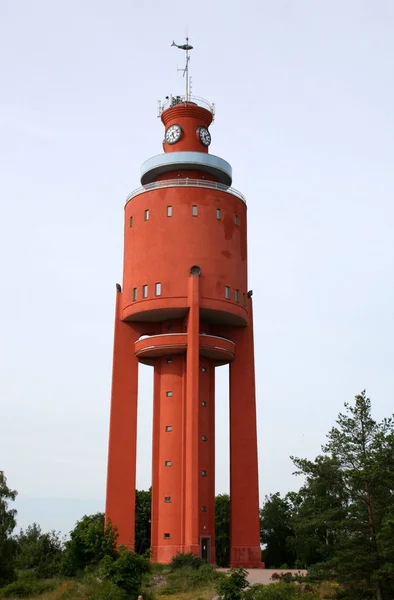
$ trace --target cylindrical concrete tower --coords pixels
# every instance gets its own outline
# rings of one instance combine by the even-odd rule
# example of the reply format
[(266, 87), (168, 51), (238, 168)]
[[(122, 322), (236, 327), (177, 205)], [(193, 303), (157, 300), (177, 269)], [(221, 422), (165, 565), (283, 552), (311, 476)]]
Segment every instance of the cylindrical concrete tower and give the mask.
[(215, 564), (215, 367), (230, 363), (230, 481), (231, 513), (231, 566), (261, 567), (260, 540), (252, 303), (247, 283), (246, 203), (241, 193), (232, 188), (232, 168), (224, 159), (208, 154), (210, 135), (208, 129), (213, 119), (213, 108), (206, 100), (170, 98), (160, 111), (165, 130), (163, 153), (148, 160), (142, 165), (141, 186), (128, 197), (125, 210), (123, 287), (117, 286), (106, 513), (119, 534), (118, 543), (134, 548), (138, 361), (154, 368), (152, 496), (152, 552), (154, 561), (167, 564), (177, 552), (192, 552)]

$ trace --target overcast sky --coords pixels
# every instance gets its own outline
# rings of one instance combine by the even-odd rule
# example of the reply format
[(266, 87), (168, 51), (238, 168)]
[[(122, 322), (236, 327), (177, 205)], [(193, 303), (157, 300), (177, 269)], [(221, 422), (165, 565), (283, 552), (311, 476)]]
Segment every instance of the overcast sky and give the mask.
[[(162, 151), (163, 126), (156, 116), (157, 100), (183, 91), (183, 80), (176, 70), (183, 64), (183, 54), (170, 46), (172, 39), (182, 43), (187, 26), (193, 49), (191, 66), (193, 93), (217, 104), (210, 151), (233, 164), (233, 185), (246, 196), (248, 205), (249, 288), (254, 290), (255, 335), (261, 501), (265, 494), (299, 488), (300, 482), (294, 475), (289, 454), (314, 458), (344, 403), (365, 388), (372, 399), (374, 416), (379, 420), (393, 411), (394, 362), (394, 172), (394, 2), (390, 0), (201, 0), (197, 3), (124, 0), (0, 0), (0, 179), (1, 231), (0, 464), (12, 488), (18, 489), (19, 526), (34, 522), (67, 532), (81, 515), (104, 509), (115, 293), (115, 282), (121, 282), (122, 264), (123, 209), (126, 195), (138, 185), (141, 162)], [(149, 488), (151, 472), (152, 370), (142, 367), (139, 400), (138, 488)], [(217, 493), (228, 492), (228, 368), (221, 367), (217, 375)]]

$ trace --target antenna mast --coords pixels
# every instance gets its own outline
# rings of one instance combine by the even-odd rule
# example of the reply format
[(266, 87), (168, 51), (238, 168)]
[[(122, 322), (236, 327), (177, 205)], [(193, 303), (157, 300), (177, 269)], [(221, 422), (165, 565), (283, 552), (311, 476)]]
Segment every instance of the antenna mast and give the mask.
[(171, 45), (183, 50), (186, 52), (186, 63), (184, 69), (177, 69), (178, 71), (182, 71), (183, 75), (186, 79), (186, 84), (185, 101), (187, 102), (189, 98), (189, 87), (190, 83), (189, 76), (189, 62), (190, 60), (189, 51), (193, 49), (193, 46), (189, 45), (189, 39), (190, 38), (186, 37), (186, 43), (182, 45), (178, 45), (173, 41)]

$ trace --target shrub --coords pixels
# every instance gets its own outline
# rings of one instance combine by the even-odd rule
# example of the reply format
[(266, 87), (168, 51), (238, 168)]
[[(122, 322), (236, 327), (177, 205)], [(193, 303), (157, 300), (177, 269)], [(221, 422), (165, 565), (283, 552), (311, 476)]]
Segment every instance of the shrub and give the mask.
[(122, 589), (115, 584), (109, 581), (105, 581), (98, 584), (92, 594), (88, 596), (89, 599), (94, 600), (127, 600), (130, 598), (126, 591)]
[(217, 583), (217, 581), (226, 577), (223, 573), (218, 572), (211, 564), (203, 564), (200, 568), (196, 569), (189, 566), (177, 569), (167, 574), (166, 581), (166, 585), (159, 589), (157, 593), (161, 595), (168, 595), (191, 591), (199, 589), (200, 590), (211, 587)]
[(186, 567), (190, 567), (194, 569), (198, 569), (205, 564), (200, 557), (192, 553), (179, 553), (172, 558), (171, 565), (171, 569), (174, 570)]
[(230, 574), (220, 581), (218, 582), (217, 589), (220, 598), (224, 600), (241, 600), (243, 594), (243, 590), (248, 587), (247, 575), (247, 571), (241, 567), (237, 569), (230, 569)]
[(309, 585), (299, 585), (292, 583), (287, 583), (283, 582), (266, 585), (254, 585), (244, 593), (244, 600), (319, 600), (320, 596), (316, 589)]
[(304, 575), (301, 573), (293, 573), (289, 571), (288, 572), (284, 572), (280, 573), (276, 572), (272, 574), (271, 579), (273, 581), (282, 581), (286, 583), (290, 583), (295, 582), (301, 583), (306, 580)]
[(104, 557), (101, 562), (99, 568), (99, 574), (103, 579), (113, 583), (133, 597), (140, 595), (142, 582), (145, 574), (151, 571), (151, 567), (149, 561), (141, 555), (130, 551), (124, 547), (120, 547), (118, 556), (115, 559), (109, 556)]
[(53, 590), (55, 587), (55, 583), (51, 582), (47, 582), (31, 581), (28, 580), (24, 581), (22, 580), (13, 582), (4, 587), (0, 591), (0, 598), (24, 598), (33, 596), (37, 596), (49, 591)]

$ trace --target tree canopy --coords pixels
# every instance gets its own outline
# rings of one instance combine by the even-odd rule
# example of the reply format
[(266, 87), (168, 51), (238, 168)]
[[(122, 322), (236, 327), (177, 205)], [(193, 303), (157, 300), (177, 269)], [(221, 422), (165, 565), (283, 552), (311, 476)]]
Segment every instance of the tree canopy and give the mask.
[(372, 417), (370, 399), (363, 392), (355, 398), (355, 405), (345, 404), (346, 412), (339, 414), (335, 425), (328, 434), (326, 443), (322, 448), (323, 453), (313, 461), (292, 457), (298, 473), (305, 476), (306, 482), (294, 499), (295, 512), (293, 521), (297, 553), (308, 565), (320, 560), (320, 569), (324, 577), (334, 578), (344, 586), (348, 599), (371, 598), (378, 600), (391, 600), (394, 596), (393, 532), (394, 496), (394, 423), (392, 419), (384, 419), (378, 424)]
[(70, 540), (65, 543), (65, 549), (62, 564), (62, 569), (65, 575), (72, 576), (88, 567), (92, 568), (97, 566), (104, 557), (108, 556), (113, 559), (116, 555), (116, 543), (117, 533), (112, 527), (110, 523), (105, 523), (104, 513), (97, 513), (93, 515), (86, 515), (79, 521), (70, 533)]
[(18, 493), (7, 486), (7, 480), (3, 471), (0, 471), (0, 586), (5, 584), (13, 580), (15, 576), (14, 565), (14, 559), (16, 548), (15, 543), (11, 536), (16, 525), (16, 509), (10, 508), (9, 503), (14, 501)]
[(21, 530), (19, 534), (15, 539), (17, 548), (15, 561), (15, 565), (18, 569), (31, 571), (33, 575), (39, 578), (45, 578), (54, 576), (59, 573), (63, 549), (63, 543), (60, 534), (53, 531), (48, 533), (43, 533), (39, 525), (34, 523), (25, 530)]

